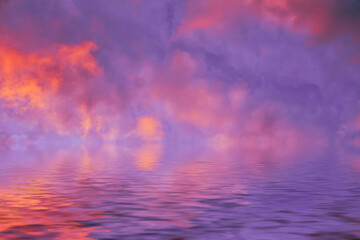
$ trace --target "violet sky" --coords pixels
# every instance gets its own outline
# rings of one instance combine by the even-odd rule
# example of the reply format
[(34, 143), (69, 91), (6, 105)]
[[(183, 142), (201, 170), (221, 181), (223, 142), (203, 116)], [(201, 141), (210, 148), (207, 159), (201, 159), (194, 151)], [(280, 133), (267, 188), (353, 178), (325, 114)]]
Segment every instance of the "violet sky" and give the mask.
[(66, 145), (87, 143), (128, 145), (133, 142), (143, 142), (146, 154), (150, 151), (152, 158), (144, 159), (143, 168), (153, 168), (152, 164), (170, 143), (209, 146), (217, 151), (229, 153), (239, 152), (251, 159), (270, 154), (278, 159), (335, 149), (357, 156), (360, 145), (360, 28), (360, 2), (355, 0), (166, 0), (58, 0), (1, 0), (0, 5), (0, 144), (2, 149), (38, 148), (47, 145)]

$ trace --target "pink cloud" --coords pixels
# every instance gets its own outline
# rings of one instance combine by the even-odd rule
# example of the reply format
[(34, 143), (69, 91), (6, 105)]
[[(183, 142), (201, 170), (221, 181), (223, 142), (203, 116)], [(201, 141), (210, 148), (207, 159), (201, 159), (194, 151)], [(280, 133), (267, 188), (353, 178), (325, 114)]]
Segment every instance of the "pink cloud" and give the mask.
[[(61, 132), (66, 130), (69, 126), (69, 119), (79, 128), (83, 128), (84, 132), (88, 131), (92, 124), (90, 118), (90, 109), (86, 99), (88, 85), (93, 78), (101, 74), (101, 70), (95, 58), (91, 55), (91, 51), (96, 50), (96, 45), (91, 42), (84, 42), (78, 45), (68, 46), (62, 45), (52, 51), (31, 54), (27, 54), (2, 44), (0, 55), (0, 68), (1, 76), (0, 101), (4, 107), (14, 112), (20, 117), (22, 121), (27, 120), (31, 122), (43, 125), (50, 129), (54, 128)], [(64, 104), (62, 104), (68, 101), (76, 107), (66, 111)]]

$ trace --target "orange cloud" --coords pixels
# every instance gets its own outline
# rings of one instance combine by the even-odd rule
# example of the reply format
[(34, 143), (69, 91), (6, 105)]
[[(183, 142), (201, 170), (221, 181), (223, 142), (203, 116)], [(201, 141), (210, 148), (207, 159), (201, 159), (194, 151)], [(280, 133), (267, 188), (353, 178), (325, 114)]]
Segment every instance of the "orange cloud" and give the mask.
[(62, 80), (57, 74), (50, 70), (48, 70), (51, 64), (51, 60), (45, 57), (41, 57), (34, 55), (25, 55), (13, 49), (4, 46), (0, 46), (0, 71), (2, 75), (1, 80), (0, 99), (4, 101), (6, 105), (12, 108), (17, 108), (17, 110), (22, 111), (35, 108), (44, 108), (45, 106), (46, 99), (49, 93), (55, 91)]
[[(27, 54), (0, 43), (0, 103), (7, 108), (19, 115), (28, 117), (32, 115), (32, 121), (37, 122), (45, 121), (47, 126), (58, 128), (57, 130), (66, 129), (65, 116), (61, 116), (61, 111), (66, 101), (71, 101), (72, 107), (70, 111), (74, 116), (79, 115), (83, 116), (82, 124), (85, 132), (88, 132), (90, 127), (90, 120), (84, 118), (90, 116), (88, 106), (85, 110), (81, 106), (83, 100), (78, 100), (87, 92), (87, 85), (92, 78), (100, 74), (101, 70), (95, 58), (91, 55), (91, 51), (96, 50), (96, 44), (86, 41), (78, 45), (70, 46), (60, 46), (53, 52), (44, 52), (37, 54)], [(41, 114), (41, 118), (37, 117)]]

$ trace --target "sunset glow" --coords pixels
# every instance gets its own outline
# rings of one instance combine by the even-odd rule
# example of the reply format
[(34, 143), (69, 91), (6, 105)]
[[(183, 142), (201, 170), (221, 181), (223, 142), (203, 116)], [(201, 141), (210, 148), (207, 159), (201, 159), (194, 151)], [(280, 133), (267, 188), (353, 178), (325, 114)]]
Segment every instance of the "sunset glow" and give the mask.
[(0, 239), (296, 239), (359, 239), (360, 208), (356, 205), (360, 167), (360, 37), (360, 5), (358, 0), (108, 0), (0, 0), (0, 155), (3, 168), (0, 172)]

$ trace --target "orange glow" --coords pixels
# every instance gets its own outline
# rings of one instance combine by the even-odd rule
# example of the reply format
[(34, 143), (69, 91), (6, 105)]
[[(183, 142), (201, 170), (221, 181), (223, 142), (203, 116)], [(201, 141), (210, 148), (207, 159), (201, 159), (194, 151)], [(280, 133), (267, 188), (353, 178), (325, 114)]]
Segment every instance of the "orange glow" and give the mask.
[[(57, 112), (57, 108), (60, 94), (65, 94), (70, 97), (76, 93), (77, 95), (86, 90), (86, 86), (83, 81), (89, 82), (89, 77), (85, 78), (79, 75), (84, 73), (88, 73), (95, 76), (101, 73), (101, 69), (98, 65), (96, 59), (89, 53), (97, 48), (93, 42), (84, 42), (80, 44), (72, 46), (60, 46), (56, 52), (44, 52), (41, 54), (25, 54), (18, 50), (13, 49), (0, 43), (0, 99), (5, 107), (12, 109), (18, 114), (23, 114), (27, 111), (32, 111), (34, 114), (42, 116), (41, 121), (44, 121), (50, 127), (56, 128), (60, 133), (66, 124), (62, 122), (61, 115)], [(92, 122), (90, 114), (81, 106), (73, 113), (75, 117), (77, 111), (81, 118), (80, 122), (84, 130), (84, 135), (86, 135), (92, 126)], [(74, 107), (78, 107), (79, 103), (73, 101)], [(38, 118), (34, 121), (40, 121)]]
[(160, 157), (161, 157), (163, 150), (161, 145), (159, 144), (150, 144), (150, 143), (142, 146), (138, 151), (136, 155), (136, 164), (140, 169), (147, 170), (151, 170), (155, 168), (158, 163)]
[(143, 137), (144, 140), (160, 140), (162, 137), (163, 133), (161, 123), (154, 118), (150, 116), (146, 116), (138, 118), (136, 131), (139, 136)]
[(91, 119), (88, 112), (84, 111), (82, 115), (83, 115), (82, 125), (84, 132), (83, 131), (83, 136), (86, 137), (92, 125)]
[(6, 105), (11, 108), (16, 108), (20, 112), (30, 109), (44, 109), (46, 106), (46, 102), (50, 93), (56, 91), (61, 81), (61, 79), (56, 72), (50, 70), (51, 65), (51, 61), (49, 58), (32, 55), (25, 55), (20, 52), (5, 46), (0, 46), (0, 71), (1, 75), (0, 90), (0, 99), (5, 101)]
[(81, 124), (83, 131), (83, 136), (84, 138), (89, 134), (90, 130), (95, 129), (98, 133), (101, 129), (102, 125), (102, 120), (101, 116), (97, 115), (95, 111), (90, 111), (83, 103), (80, 108)]
[[(54, 197), (52, 193), (47, 190), (46, 186), (47, 182), (42, 179), (37, 179), (37, 181), (30, 184), (25, 184), (20, 188), (4, 189), (0, 191), (0, 200), (2, 208), (0, 210), (0, 215), (3, 217), (0, 220), (0, 232), (20, 227), (18, 231), (14, 231), (14, 239), (20, 236), (18, 234), (28, 234), (34, 237), (43, 238), (44, 233), (41, 229), (53, 226), (46, 231), (59, 234), (53, 239), (93, 239), (86, 236), (93, 231), (105, 231), (98, 228), (99, 227), (82, 228), (80, 223), (75, 222), (90, 219), (91, 214), (86, 214), (79, 213), (75, 216), (71, 209), (73, 203), (67, 202), (60, 198)], [(99, 211), (95, 211), (92, 214), (103, 214)], [(62, 211), (62, 215), (57, 214), (59, 210)], [(9, 221), (10, 218), (14, 221)], [(74, 216), (76, 220), (74, 222)], [(12, 235), (6, 235), (9, 237)]]
[(136, 132), (145, 142), (141, 146), (136, 152), (135, 156), (136, 166), (143, 170), (151, 170), (155, 168), (163, 152), (163, 148), (162, 144), (157, 141), (162, 140), (163, 136), (163, 132), (161, 123), (153, 117), (149, 116), (144, 116), (137, 119), (137, 123)]

